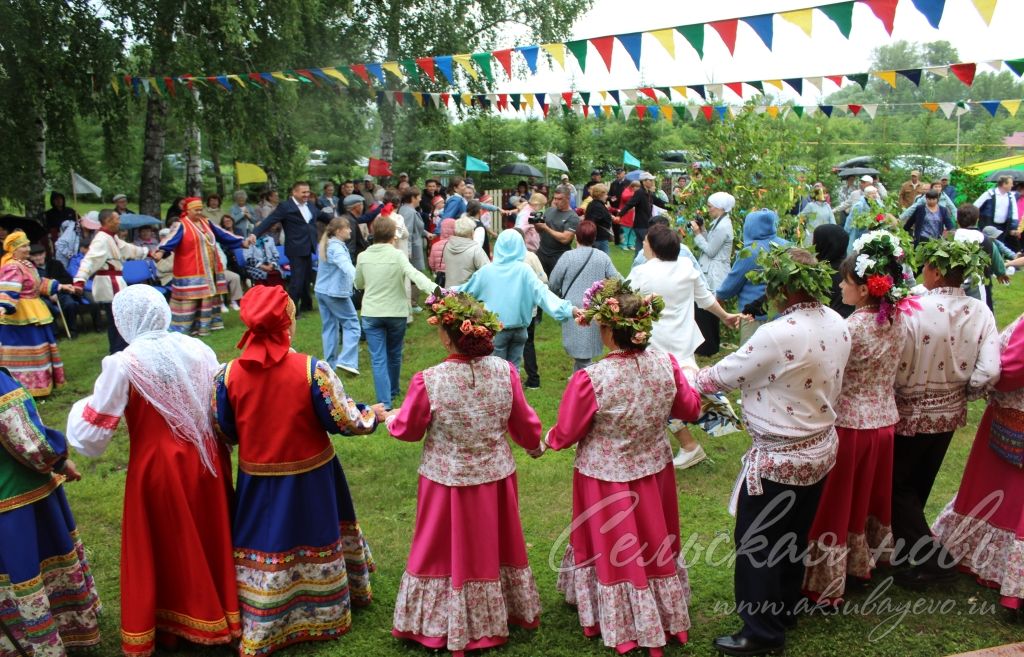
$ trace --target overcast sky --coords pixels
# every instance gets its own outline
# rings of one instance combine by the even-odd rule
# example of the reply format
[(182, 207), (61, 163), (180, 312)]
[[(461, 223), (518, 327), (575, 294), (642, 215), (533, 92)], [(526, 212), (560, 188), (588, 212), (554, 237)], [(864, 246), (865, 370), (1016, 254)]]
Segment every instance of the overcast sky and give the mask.
[[(547, 56), (540, 55), (538, 75), (498, 84), (498, 92), (555, 93), (571, 90), (594, 91), (652, 86), (669, 86), (831, 75), (868, 71), (873, 48), (898, 40), (923, 42), (948, 39), (959, 52), (961, 61), (976, 62), (1024, 57), (1024, 0), (1000, 0), (990, 27), (986, 25), (971, 0), (948, 0), (938, 29), (933, 28), (908, 0), (900, 1), (891, 38), (869, 8), (859, 3), (855, 4), (850, 39), (845, 39), (833, 22), (818, 11), (814, 12), (812, 37), (782, 18), (774, 18), (773, 50), (768, 50), (753, 30), (741, 21), (738, 28), (735, 54), (731, 56), (714, 29), (706, 27), (703, 62), (680, 34), (675, 35), (675, 57), (674, 61), (653, 37), (643, 36), (642, 66), (639, 73), (621, 45), (615, 41), (611, 74), (590, 45), (586, 74), (581, 74), (571, 54), (566, 56), (567, 73), (547, 68)], [(574, 24), (571, 36), (575, 39), (661, 29), (674, 26), (805, 8), (816, 3), (812, 0), (720, 0), (716, 3), (697, 0), (596, 0), (591, 10)], [(804, 103), (816, 103), (818, 95), (812, 86), (805, 85)], [(823, 95), (836, 91), (835, 85), (825, 80)], [(505, 76), (495, 62), (494, 69), (499, 81)], [(725, 92), (728, 103), (738, 101), (731, 92)], [(784, 100), (795, 96), (787, 90)], [(979, 65), (979, 72), (992, 70)]]

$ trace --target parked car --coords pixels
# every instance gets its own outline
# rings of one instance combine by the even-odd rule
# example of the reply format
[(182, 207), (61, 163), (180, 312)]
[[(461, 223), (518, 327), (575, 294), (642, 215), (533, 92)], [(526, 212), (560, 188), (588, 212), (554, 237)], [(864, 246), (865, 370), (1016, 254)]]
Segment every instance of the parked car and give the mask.
[(306, 166), (312, 168), (327, 166), (327, 162), (328, 152), (324, 150), (310, 150), (309, 157), (307, 160)]
[[(889, 163), (891, 169), (908, 172), (915, 169), (920, 170), (924, 179), (938, 178), (944, 176), (949, 176), (954, 167), (951, 163), (929, 155), (911, 154), (907, 154), (893, 157)], [(833, 166), (834, 173), (844, 169), (858, 167), (877, 167), (878, 160), (876, 156), (866, 155), (848, 159)]]
[(461, 168), (461, 160), (456, 152), (448, 150), (432, 151), (425, 152), (421, 163), (423, 168), (431, 175), (451, 175)]

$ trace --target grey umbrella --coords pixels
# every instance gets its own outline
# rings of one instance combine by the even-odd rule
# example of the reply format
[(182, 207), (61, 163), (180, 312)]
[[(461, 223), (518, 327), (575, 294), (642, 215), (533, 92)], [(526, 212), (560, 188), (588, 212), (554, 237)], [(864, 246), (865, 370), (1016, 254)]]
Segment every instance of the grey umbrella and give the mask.
[(1005, 169), (994, 172), (985, 178), (985, 181), (990, 182), (997, 182), (998, 178), (1002, 176), (1008, 176), (1012, 177), (1015, 183), (1024, 181), (1024, 170), (1008, 169)]
[(506, 164), (496, 172), (500, 175), (530, 176), (539, 178), (544, 175), (536, 168), (526, 163), (516, 162), (517, 163)]
[(850, 167), (852, 168), (842, 169), (836, 175), (841, 178), (845, 178), (851, 176), (855, 176), (870, 175), (875, 176), (879, 175), (879, 171), (877, 169), (869, 167)]

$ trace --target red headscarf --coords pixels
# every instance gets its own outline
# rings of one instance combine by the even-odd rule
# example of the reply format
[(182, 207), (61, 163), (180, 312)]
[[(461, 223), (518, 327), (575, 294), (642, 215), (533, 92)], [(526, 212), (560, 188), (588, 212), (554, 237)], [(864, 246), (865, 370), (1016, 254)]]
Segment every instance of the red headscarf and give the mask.
[(236, 346), (244, 351), (238, 359), (267, 367), (277, 364), (288, 354), (291, 344), (289, 333), (295, 313), (295, 306), (282, 286), (253, 286), (242, 298), (240, 304), (240, 317), (248, 329)]
[(183, 200), (183, 211), (181, 215), (182, 221), (186, 218), (189, 209), (202, 209), (203, 205), (202, 199), (195, 197), (188, 197)]

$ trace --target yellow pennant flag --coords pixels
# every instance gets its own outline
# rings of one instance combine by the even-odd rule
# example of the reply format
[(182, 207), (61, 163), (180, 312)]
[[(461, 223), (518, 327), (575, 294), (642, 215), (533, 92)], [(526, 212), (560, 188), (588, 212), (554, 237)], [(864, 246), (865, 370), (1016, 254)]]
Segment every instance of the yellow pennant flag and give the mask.
[(459, 55), (454, 55), (453, 59), (458, 65), (462, 67), (473, 80), (477, 80), (479, 78), (479, 74), (471, 62), (471, 55), (467, 54), (463, 54)]
[(268, 179), (266, 172), (256, 164), (247, 163), (235, 161), (236, 177), (236, 184), (242, 185), (254, 183), (266, 183)]
[(148, 87), (154, 89), (158, 96), (163, 95), (155, 77), (150, 77), (145, 79), (147, 79), (149, 83)]
[(890, 70), (888, 71), (880, 71), (874, 72), (874, 75), (888, 83), (892, 88), (896, 88), (896, 74), (895, 70)]
[(657, 40), (667, 52), (670, 58), (675, 58), (674, 36), (676, 33), (676, 29), (664, 29), (651, 32), (649, 34)]
[(934, 102), (923, 102), (921, 105), (923, 108), (928, 110), (928, 111), (933, 113), (939, 109), (939, 104)]
[(461, 96), (464, 106), (468, 107), (472, 105), (473, 101), (473, 95), (468, 93), (462, 93)]
[(541, 48), (551, 56), (564, 71), (565, 65), (565, 45), (561, 43), (551, 43), (549, 44), (541, 44)]
[(527, 107), (532, 107), (535, 103), (535, 95), (532, 93), (524, 93), (523, 96), (523, 105)]
[(779, 113), (779, 106), (771, 105), (766, 108), (766, 112), (773, 118), (777, 118)]
[(116, 95), (120, 95), (120, 84), (118, 79), (116, 76), (111, 78), (111, 85)]
[(402, 71), (398, 62), (392, 61), (387, 62), (383, 62), (381, 66), (383, 70), (391, 73), (400, 81), (404, 81), (405, 79)]
[(782, 80), (778, 79), (774, 79), (772, 80), (764, 80), (764, 83), (774, 86), (780, 90), (783, 90), (783, 85)]
[(660, 105), (661, 115), (662, 119), (671, 122), (673, 118), (674, 109), (672, 105)]
[(808, 37), (812, 36), (812, 31), (813, 9), (804, 9), (780, 13), (778, 15), (782, 18), (802, 29)]
[(612, 117), (614, 112), (612, 105), (604, 105), (602, 107), (605, 117), (608, 118)]
[(424, 105), (424, 94), (420, 92), (411, 92), (413, 97), (418, 106), (422, 108)]
[(1021, 104), (1021, 100), (1003, 100), (1000, 104), (1008, 111), (1011, 116), (1015, 116)]
[(334, 67), (328, 67), (322, 69), (323, 73), (337, 80), (341, 83), (347, 85), (347, 78), (342, 74)]
[(687, 95), (687, 86), (673, 86), (672, 89), (678, 93), (685, 102)]
[(974, 5), (986, 24), (986, 25), (990, 25), (997, 2), (997, 0), (973, 0)]
[(229, 80), (231, 80), (238, 84), (242, 89), (246, 88), (246, 84), (240, 76), (236, 74), (230, 74), (226, 76)]
[(272, 77), (284, 81), (293, 82), (297, 82), (297, 80), (287, 75), (280, 71), (271, 72)]

